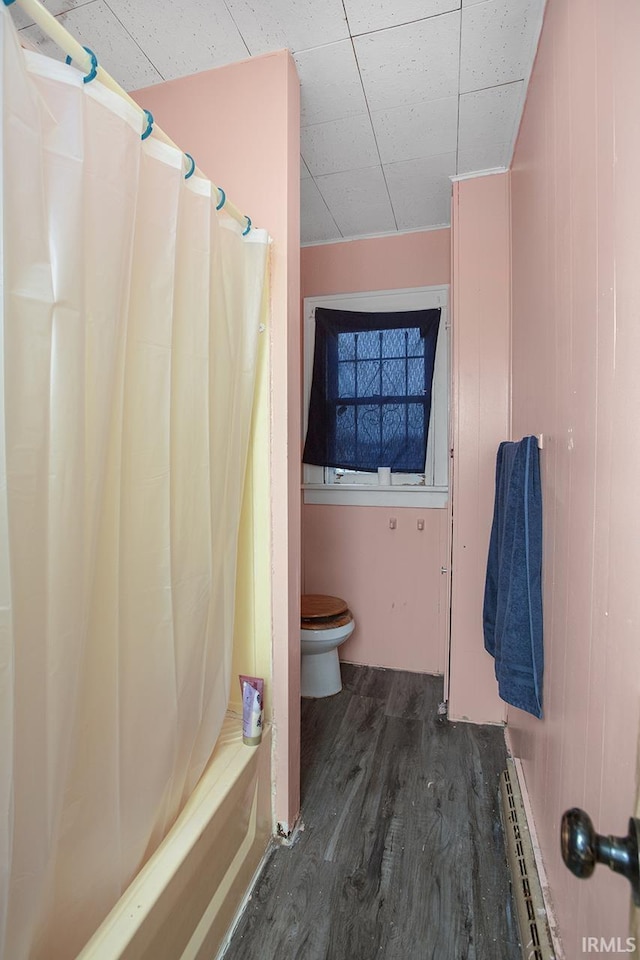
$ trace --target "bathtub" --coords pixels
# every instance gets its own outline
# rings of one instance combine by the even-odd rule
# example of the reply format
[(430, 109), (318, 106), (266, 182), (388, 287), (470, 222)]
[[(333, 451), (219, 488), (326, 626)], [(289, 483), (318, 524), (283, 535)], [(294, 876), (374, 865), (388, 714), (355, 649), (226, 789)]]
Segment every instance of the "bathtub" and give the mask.
[(195, 790), (169, 834), (126, 891), (78, 956), (79, 960), (212, 960), (223, 942), (265, 853), (272, 834), (270, 769), (271, 731), (267, 725), (260, 746), (250, 748), (242, 743), (241, 718), (228, 712), (212, 758)]

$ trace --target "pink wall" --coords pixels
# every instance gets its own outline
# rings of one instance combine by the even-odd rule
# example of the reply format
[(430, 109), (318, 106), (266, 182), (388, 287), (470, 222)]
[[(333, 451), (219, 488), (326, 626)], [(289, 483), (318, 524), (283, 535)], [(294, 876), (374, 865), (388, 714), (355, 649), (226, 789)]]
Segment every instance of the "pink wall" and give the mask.
[[(421, 672), (442, 674), (444, 670), (447, 606), (446, 578), (439, 572), (445, 561), (448, 542), (446, 522), (448, 511), (444, 509), (427, 509), (307, 505), (303, 508), (305, 551), (304, 583), (306, 592), (343, 596), (348, 601), (356, 622), (354, 634), (340, 649), (342, 659), (357, 663)], [(396, 530), (389, 529), (389, 516), (396, 517)], [(418, 531), (417, 520), (424, 520), (424, 530)]]
[(449, 283), (451, 274), (450, 253), (450, 229), (441, 229), (304, 247), (301, 251), (302, 297), (308, 297), (340, 293), (363, 292), (381, 289), (397, 289)]
[[(303, 510), (303, 590), (308, 593), (321, 592), (345, 597), (354, 612), (358, 626), (351, 639), (340, 648), (344, 660), (399, 669), (437, 673), (443, 670), (446, 633), (446, 578), (440, 574), (440, 566), (447, 566), (447, 509), (425, 509), (304, 505)], [(450, 233), (447, 229), (302, 248), (302, 297), (445, 284), (450, 281)], [(397, 517), (396, 531), (389, 530), (389, 516)], [(425, 519), (425, 531), (417, 531), (417, 518)]]
[(510, 707), (508, 717), (514, 753), (521, 758), (568, 959), (581, 955), (581, 936), (626, 937), (629, 913), (629, 886), (602, 866), (587, 883), (575, 879), (561, 863), (558, 838), (561, 813), (572, 805), (584, 806), (600, 832), (624, 835), (635, 808), (636, 756), (640, 699), (640, 375), (640, 192), (637, 181), (640, 150), (640, 4), (635, 0), (548, 0), (542, 36), (514, 158), (512, 176), (513, 346), (513, 434), (545, 433), (542, 455), (544, 539), (545, 718), (541, 723)]
[(486, 563), (493, 510), (496, 450), (500, 442), (510, 438), (509, 403), (509, 327), (510, 323), (509, 182), (507, 173), (454, 182), (452, 218), (453, 250), (453, 386), (454, 508), (452, 566), (452, 603), (449, 714), (452, 719), (467, 719), (477, 722), (501, 722), (505, 715), (504, 706), (498, 698), (492, 658), (483, 650), (482, 615)]
[(293, 60), (285, 50), (143, 89), (134, 95), (139, 103), (152, 111), (157, 122), (182, 148), (192, 154), (201, 170), (222, 186), (236, 206), (249, 214), (256, 225), (267, 229), (274, 241), (272, 248), (271, 386), (272, 529), (273, 703), (275, 730), (276, 819), (288, 829), (299, 813), (299, 662), (300, 423), (299, 232), (299, 84)]

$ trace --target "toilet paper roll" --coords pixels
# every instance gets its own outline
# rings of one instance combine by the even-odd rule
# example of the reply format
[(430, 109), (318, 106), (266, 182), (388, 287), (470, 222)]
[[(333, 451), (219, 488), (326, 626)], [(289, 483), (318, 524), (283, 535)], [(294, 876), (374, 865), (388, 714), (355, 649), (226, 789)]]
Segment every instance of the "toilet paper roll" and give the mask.
[(391, 467), (378, 467), (378, 479), (379, 485), (391, 485)]

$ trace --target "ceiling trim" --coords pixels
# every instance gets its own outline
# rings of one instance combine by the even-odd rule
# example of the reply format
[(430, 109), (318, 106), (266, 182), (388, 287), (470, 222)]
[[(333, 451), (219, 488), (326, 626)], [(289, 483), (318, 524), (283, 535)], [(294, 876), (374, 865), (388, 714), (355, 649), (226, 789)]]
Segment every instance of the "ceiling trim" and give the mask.
[(450, 229), (451, 223), (445, 223), (418, 228), (413, 228), (360, 235), (351, 237), (342, 237), (329, 240), (320, 241), (304, 242), (300, 244), (301, 248), (312, 247), (324, 245), (351, 242), (362, 240), (373, 239), (404, 235), (436, 231), (446, 229)]
[(503, 166), (484, 170), (468, 172), (464, 174), (452, 175), (449, 179), (454, 182), (505, 173), (510, 168)]

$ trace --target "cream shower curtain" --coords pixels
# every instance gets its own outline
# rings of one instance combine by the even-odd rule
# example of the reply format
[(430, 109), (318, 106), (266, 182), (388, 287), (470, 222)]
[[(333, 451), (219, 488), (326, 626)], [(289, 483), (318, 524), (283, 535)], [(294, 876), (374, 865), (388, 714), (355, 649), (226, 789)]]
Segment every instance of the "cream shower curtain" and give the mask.
[(263, 315), (267, 236), (254, 230), (244, 239), (236, 222), (217, 220), (209, 182), (195, 177), (185, 181), (182, 154), (151, 138), (141, 142), (142, 118), (130, 105), (74, 69), (20, 49), (8, 10), (0, 4), (3, 222), (0, 390), (0, 957), (4, 960), (73, 958), (168, 830), (208, 761), (225, 712), (230, 679), (237, 535), (251, 415), (259, 326)]

